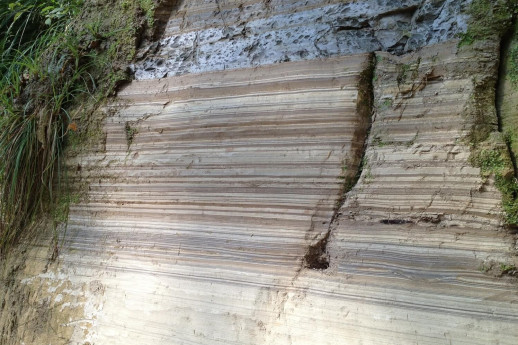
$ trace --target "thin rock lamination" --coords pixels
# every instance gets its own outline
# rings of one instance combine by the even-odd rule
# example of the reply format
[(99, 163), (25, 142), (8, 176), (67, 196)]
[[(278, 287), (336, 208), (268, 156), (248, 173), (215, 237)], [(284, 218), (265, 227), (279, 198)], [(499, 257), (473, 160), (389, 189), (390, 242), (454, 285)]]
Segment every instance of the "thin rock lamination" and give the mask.
[[(137, 78), (163, 78), (135, 81), (119, 93), (121, 104), (110, 107), (102, 130), (105, 138), (97, 147), (67, 161), (76, 181), (88, 187), (88, 197), (72, 207), (68, 227), (56, 261), (51, 247), (33, 246), (24, 254), (27, 259), (8, 275), (9, 293), (2, 296), (2, 344), (348, 344), (502, 344), (515, 345), (518, 338), (518, 289), (513, 276), (493, 276), (503, 266), (516, 264), (516, 237), (501, 226), (500, 196), (491, 179), (484, 180), (470, 162), (470, 146), (466, 139), (477, 120), (470, 115), (478, 81), (494, 78), (499, 49), (491, 44), (458, 50), (456, 42), (433, 46), (401, 57), (376, 52), (373, 86), (374, 102), (372, 125), (361, 165), (368, 122), (362, 111), (361, 85), (370, 61), (369, 55), (323, 57), (352, 53), (332, 47), (349, 46), (344, 37), (375, 31), (384, 47), (369, 47), (402, 53), (410, 43), (408, 37), (389, 42), (402, 32), (380, 28), (383, 18), (400, 17), (418, 38), (419, 26), (432, 28), (423, 45), (451, 38), (458, 30), (452, 25), (441, 34), (440, 23), (447, 23), (463, 1), (376, 2), (376, 23), (356, 30), (368, 13), (360, 2), (312, 1), (271, 1), (261, 2), (214, 2), (192, 1), (179, 4), (160, 42), (142, 51), (143, 62), (135, 68)], [(289, 18), (293, 34), (312, 23), (323, 24), (322, 37), (333, 37), (325, 50), (296, 59), (296, 50), (272, 43), (267, 30), (288, 36), (289, 28), (270, 24)], [(359, 17), (359, 23), (331, 24), (310, 15), (342, 8), (349, 21)], [(329, 268), (312, 270), (304, 261), (309, 249), (318, 247)], [(258, 51), (240, 55), (251, 36), (264, 43), (260, 50), (274, 55), (251, 59)], [(361, 176), (348, 194), (343, 182), (353, 181), (360, 168)], [(285, 60), (283, 51), (294, 53)]]
[(438, 1), (426, 0), (413, 0), (409, 1), (389, 0), (348, 1), (338, 0), (228, 0), (224, 1), (200, 0), (178, 2), (178, 10), (173, 13), (160, 40), (147, 44), (140, 52), (141, 60), (132, 67), (137, 79), (153, 79), (185, 74), (242, 68), (292, 61), (300, 61), (384, 50), (399, 54), (412, 51), (427, 45), (445, 41), (465, 32), (467, 15), (462, 14), (471, 1), (445, 0)]
[(72, 166), (79, 164), (82, 181), (89, 181), (88, 201), (72, 207), (68, 226), (67, 245), (63, 260), (69, 268), (101, 281), (105, 288), (103, 308), (96, 318), (94, 343), (156, 344), (187, 343), (264, 343), (269, 336), (270, 321), (281, 311), (265, 299), (279, 289), (290, 286), (292, 280), (302, 269), (304, 256), (310, 245), (327, 232), (341, 188), (344, 163), (349, 162), (348, 170), (356, 171), (366, 132), (366, 121), (357, 111), (359, 75), (369, 66), (367, 54), (350, 57), (263, 67), (255, 69), (168, 78), (161, 81), (136, 81), (119, 93), (121, 99), (128, 102), (126, 107), (106, 120), (106, 151), (97, 156), (90, 154), (76, 158)]

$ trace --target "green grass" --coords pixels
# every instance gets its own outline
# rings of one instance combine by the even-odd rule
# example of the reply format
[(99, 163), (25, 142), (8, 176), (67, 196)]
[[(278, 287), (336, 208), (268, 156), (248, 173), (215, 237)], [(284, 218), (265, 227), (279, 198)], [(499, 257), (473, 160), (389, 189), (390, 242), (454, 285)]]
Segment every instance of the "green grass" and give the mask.
[(99, 122), (89, 119), (91, 111), (113, 92), (120, 82), (128, 79), (126, 66), (133, 59), (140, 37), (145, 36), (146, 27), (152, 24), (154, 16), (154, 2), (150, 0), (129, 1), (117, 0), (96, 6), (83, 6), (83, 0), (20, 0), (0, 3), (0, 255), (16, 241), (36, 217), (44, 212), (54, 216), (54, 220), (65, 221), (68, 213), (66, 204), (71, 202), (67, 188), (63, 181), (63, 155), (67, 141), (78, 145), (77, 140), (87, 140), (91, 133), (96, 133)]
[(502, 274), (508, 274), (512, 272), (517, 270), (517, 268), (516, 266), (512, 264), (500, 263), (500, 269)]
[(509, 49), (508, 62), (508, 72), (507, 76), (515, 88), (518, 87), (518, 23), (516, 23), (512, 34), (512, 39), (513, 41)]
[(93, 86), (85, 74), (89, 59), (77, 50), (71, 37), (65, 34), (66, 24), (79, 9), (77, 2), (53, 1), (28, 1), (18, 1), (0, 9), (0, 22), (4, 31), (0, 44), (4, 48), (0, 63), (1, 78), (0, 87), (0, 251), (12, 244), (29, 224), (36, 214), (45, 210), (54, 197), (56, 177), (60, 167), (63, 148), (63, 139), (67, 133), (68, 115), (66, 109), (78, 94), (89, 92)]

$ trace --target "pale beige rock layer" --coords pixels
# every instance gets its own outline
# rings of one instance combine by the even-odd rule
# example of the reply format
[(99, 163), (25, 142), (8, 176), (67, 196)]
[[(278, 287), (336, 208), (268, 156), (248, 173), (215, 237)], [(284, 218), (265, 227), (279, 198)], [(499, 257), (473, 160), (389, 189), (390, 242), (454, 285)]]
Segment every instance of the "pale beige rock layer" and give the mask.
[[(475, 107), (485, 107), (486, 105), (476, 101), (476, 82), (481, 80), (496, 79), (498, 64), (497, 46), (492, 43), (485, 43), (484, 52), (476, 49), (458, 50), (456, 41), (414, 54), (401, 57), (395, 57), (385, 53), (378, 53), (374, 85), (375, 95), (375, 113), (360, 184), (355, 187), (348, 200), (348, 211), (354, 210), (354, 217), (391, 223), (396, 222), (439, 223), (443, 225), (481, 227), (498, 226), (502, 219), (500, 206), (501, 196), (492, 183), (481, 178), (479, 169), (470, 164), (470, 133), (478, 128)], [(486, 116), (492, 124), (483, 124), (496, 132), (498, 122), (494, 108), (494, 100), (490, 100), (491, 113)], [(494, 83), (487, 86), (494, 89)]]
[[(71, 164), (81, 166), (82, 179), (90, 181), (88, 201), (72, 207), (68, 228), (66, 263), (87, 275), (104, 275), (105, 303), (96, 320), (95, 343), (156, 344), (192, 343), (251, 344), (264, 343), (269, 335), (270, 322), (280, 311), (269, 302), (277, 288), (289, 286), (292, 278), (300, 272), (308, 246), (327, 232), (341, 188), (344, 160), (351, 162), (361, 154), (366, 123), (357, 109), (359, 75), (368, 66), (366, 55), (264, 67), (257, 69), (179, 77), (155, 81), (134, 82), (118, 94), (128, 105), (106, 121), (106, 151), (97, 156), (87, 155), (78, 157)], [(353, 164), (348, 167), (354, 172), (357, 167)]]
[[(513, 344), (517, 342), (518, 292), (516, 281), (505, 277), (497, 278), (487, 273), (497, 266), (516, 262), (516, 237), (497, 225), (501, 220), (500, 195), (490, 181), (482, 181), (479, 171), (469, 164), (469, 144), (466, 138), (476, 120), (472, 116), (475, 78), (491, 78), (497, 61), (494, 55), (466, 49), (459, 51), (454, 43), (428, 48), (416, 55), (399, 58), (382, 53), (377, 54), (377, 65), (374, 79), (375, 109), (362, 175), (340, 211), (341, 215), (333, 226), (327, 249), (330, 257), (330, 268), (325, 271), (304, 270), (273, 300), (283, 311), (272, 324), (271, 344)], [(401, 77), (402, 71), (406, 71), (407, 78)]]
[[(416, 55), (399, 58), (378, 54), (374, 85), (375, 109), (361, 176), (339, 210), (335, 210), (344, 181), (338, 177), (355, 175), (363, 148), (366, 125), (357, 88), (370, 57), (361, 55), (131, 83), (119, 93), (121, 105), (111, 107), (103, 129), (106, 140), (95, 149), (68, 160), (74, 179), (87, 185), (88, 197), (71, 208), (68, 226), (58, 260), (48, 263), (48, 248), (31, 249), (21, 284), (53, 311), (47, 316), (46, 338), (26, 330), (24, 338), (35, 344), (298, 344), (395, 345), (418, 344), (515, 345), (518, 338), (518, 287), (510, 277), (493, 277), (488, 270), (515, 261), (516, 238), (500, 226), (500, 196), (490, 180), (482, 181), (479, 170), (469, 165), (469, 146), (465, 140), (474, 120), (469, 116), (474, 89), (472, 75), (483, 77), (492, 73), (494, 55), (458, 51), (454, 43), (429, 48)], [(327, 270), (306, 269), (303, 258), (309, 247), (329, 233), (326, 253), (330, 264)], [(21, 339), (10, 339), (9, 344), (19, 344)]]

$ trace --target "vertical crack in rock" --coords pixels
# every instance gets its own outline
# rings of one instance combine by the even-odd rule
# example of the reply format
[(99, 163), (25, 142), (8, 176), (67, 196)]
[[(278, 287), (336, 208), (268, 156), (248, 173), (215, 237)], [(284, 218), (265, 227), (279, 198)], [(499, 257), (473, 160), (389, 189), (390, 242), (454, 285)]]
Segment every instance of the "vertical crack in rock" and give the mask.
[(324, 237), (319, 240), (314, 244), (310, 245), (304, 257), (304, 264), (305, 268), (313, 269), (318, 270), (326, 270), (329, 266), (329, 257), (327, 253), (327, 245), (331, 232), (331, 224), (329, 230), (325, 233)]
[(303, 266), (310, 269), (323, 270), (327, 269), (330, 265), (327, 250), (327, 246), (331, 234), (333, 230), (337, 225), (337, 220), (341, 213), (340, 211), (347, 197), (347, 193), (356, 185), (362, 173), (365, 154), (372, 121), (374, 92), (373, 91), (373, 78), (375, 67), (375, 53), (370, 53), (365, 66), (359, 77), (358, 84), (357, 110), (359, 117), (359, 122), (354, 133), (354, 142), (357, 143), (356, 152), (352, 158), (345, 158), (342, 169), (343, 175), (339, 177), (344, 181), (341, 187), (328, 228), (327, 232), (314, 243), (309, 246), (304, 257)]
[[(507, 64), (507, 57), (509, 53), (512, 41), (513, 41), (514, 33), (517, 22), (517, 18), (514, 16), (512, 24), (507, 32), (503, 35), (500, 43), (499, 64), (496, 86), (495, 105), (498, 124), (498, 131), (506, 135), (505, 127), (502, 112), (502, 108), (505, 95), (505, 83), (508, 71)], [(506, 138), (505, 142), (512, 164), (515, 178), (518, 178), (518, 170), (516, 154), (513, 149), (512, 145), (512, 141)]]

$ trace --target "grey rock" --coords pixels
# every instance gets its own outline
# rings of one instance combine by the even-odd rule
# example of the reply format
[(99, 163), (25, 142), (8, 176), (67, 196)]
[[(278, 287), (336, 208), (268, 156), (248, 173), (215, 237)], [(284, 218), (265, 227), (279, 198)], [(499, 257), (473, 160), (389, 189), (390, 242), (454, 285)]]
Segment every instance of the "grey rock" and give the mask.
[[(467, 16), (462, 13), (471, 0), (372, 0), (330, 4), (324, 0), (311, 0), (289, 2), (273, 1), (236, 8), (192, 14), (181, 21), (174, 15), (164, 38), (155, 47), (141, 48), (147, 52), (132, 68), (137, 79), (144, 79), (247, 67), (291, 61), (305, 60), (383, 50), (396, 54), (417, 50), (426, 45), (446, 41), (465, 31)], [(190, 11), (186, 1), (181, 11)]]

